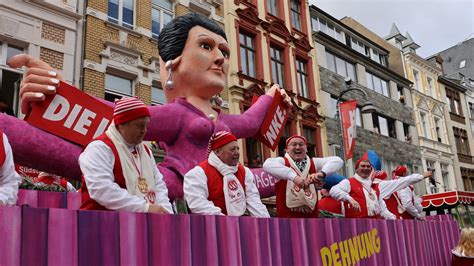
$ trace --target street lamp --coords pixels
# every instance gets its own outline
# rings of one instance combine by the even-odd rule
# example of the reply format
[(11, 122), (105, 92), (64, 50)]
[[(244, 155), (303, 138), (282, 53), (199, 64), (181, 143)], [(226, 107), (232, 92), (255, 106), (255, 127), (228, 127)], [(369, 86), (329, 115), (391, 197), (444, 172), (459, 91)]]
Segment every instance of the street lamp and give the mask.
[(338, 125), (339, 130), (339, 140), (341, 151), (341, 158), (344, 162), (343, 175), (347, 178), (347, 171), (346, 160), (344, 140), (343, 127), (340, 115), (340, 109), (339, 104), (341, 101), (342, 96), (348, 92), (353, 91), (362, 93), (363, 96), (366, 101), (364, 105), (362, 105), (360, 109), (361, 113), (372, 113), (376, 111), (375, 107), (369, 100), (368, 102), (368, 97), (367, 93), (363, 90), (359, 88), (351, 86), (352, 82), (351, 78), (347, 77), (346, 76), (345, 81), (346, 90), (341, 91), (337, 99), (336, 106), (336, 117)]

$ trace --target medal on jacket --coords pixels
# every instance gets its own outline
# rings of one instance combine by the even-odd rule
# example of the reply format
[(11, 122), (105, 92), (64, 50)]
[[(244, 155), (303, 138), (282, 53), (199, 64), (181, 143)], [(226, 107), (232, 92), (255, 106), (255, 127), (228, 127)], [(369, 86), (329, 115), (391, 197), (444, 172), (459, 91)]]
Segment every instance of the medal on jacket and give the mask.
[(139, 176), (138, 179), (138, 187), (139, 191), (143, 194), (147, 194), (148, 192), (148, 186), (147, 182), (145, 178), (141, 176)]
[(369, 198), (373, 201), (375, 201), (375, 196), (371, 193), (369, 193)]

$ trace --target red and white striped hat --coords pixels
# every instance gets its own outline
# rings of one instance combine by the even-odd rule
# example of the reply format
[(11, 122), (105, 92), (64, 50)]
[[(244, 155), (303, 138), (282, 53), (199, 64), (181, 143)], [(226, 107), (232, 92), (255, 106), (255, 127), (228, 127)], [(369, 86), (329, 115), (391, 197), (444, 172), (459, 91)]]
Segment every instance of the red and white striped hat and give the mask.
[(120, 99), (115, 99), (115, 106), (113, 116), (114, 124), (117, 125), (142, 117), (146, 116), (150, 116), (150, 113), (146, 105), (136, 97), (125, 97), (125, 96)]
[(234, 135), (229, 132), (225, 131), (220, 131), (218, 132), (213, 134), (210, 139), (207, 152), (207, 158), (211, 152), (212, 151), (217, 149), (233, 141), (237, 141), (237, 139)]
[(289, 144), (291, 140), (295, 139), (299, 139), (304, 140), (302, 141), (306, 144), (304, 145), (307, 145), (307, 141), (305, 137), (298, 135), (294, 135), (290, 137), (286, 140), (286, 147), (288, 147), (288, 143)]

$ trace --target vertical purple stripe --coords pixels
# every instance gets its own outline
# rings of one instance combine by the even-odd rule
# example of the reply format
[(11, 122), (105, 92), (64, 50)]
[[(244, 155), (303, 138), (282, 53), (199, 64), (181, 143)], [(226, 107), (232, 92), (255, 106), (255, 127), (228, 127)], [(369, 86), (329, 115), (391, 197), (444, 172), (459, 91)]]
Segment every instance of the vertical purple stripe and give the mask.
[(189, 215), (175, 215), (153, 214), (147, 214), (148, 218), (148, 244), (149, 264), (154, 265), (179, 265), (183, 266), (190, 265), (192, 260), (191, 253), (190, 222)]
[(71, 192), (67, 193), (67, 208), (71, 210), (79, 210), (81, 205), (81, 194), (78, 192)]
[(192, 264), (195, 265), (217, 265), (218, 263), (217, 242), (215, 230), (215, 221), (214, 216), (194, 215), (190, 215), (190, 225), (191, 247), (192, 252), (191, 256)]
[(242, 265), (262, 265), (261, 258), (261, 252), (259, 243), (260, 241), (260, 235), (258, 223), (258, 219), (250, 217), (241, 217), (239, 220), (241, 249), (242, 255)]
[(272, 261), (273, 261), (271, 249), (270, 237), (271, 233), (269, 229), (269, 220), (271, 219), (258, 219), (259, 235), (260, 239), (259, 243), (261, 255), (261, 265), (273, 265)]
[(19, 192), (17, 204), (19, 206), (27, 205), (31, 207), (38, 207), (38, 191), (34, 190), (32, 190), (20, 189)]
[(78, 237), (77, 226), (77, 212), (64, 209), (49, 209), (48, 226), (48, 248), (47, 252), (48, 256), (48, 265), (55, 266), (65, 265), (76, 266), (78, 262), (77, 235)]
[(120, 240), (120, 259), (121, 265), (148, 265), (148, 237), (147, 218), (146, 214), (142, 213), (119, 212), (120, 226), (119, 224)]
[(308, 250), (308, 265), (323, 265), (321, 256), (320, 251), (322, 246), (327, 246), (328, 242), (327, 241), (324, 233), (325, 229), (324, 223), (324, 219), (305, 219), (306, 237), (307, 241), (306, 245)]
[(242, 265), (241, 248), (240, 238), (239, 221), (239, 217), (223, 216), (217, 216), (216, 219), (216, 223), (218, 242), (218, 247), (220, 247), (219, 262), (220, 265), (233, 265), (238, 266)]
[(47, 258), (48, 242), (48, 209), (38, 208), (32, 208), (24, 207), (22, 210), (22, 228), (21, 263), (23, 265), (47, 265), (48, 262)]
[(78, 248), (79, 254), (79, 265), (89, 266), (90, 265), (120, 265), (120, 253), (119, 220), (119, 212), (105, 211), (78, 211), (78, 228), (79, 244)]
[(305, 229), (304, 224), (304, 219), (291, 219), (290, 221), (291, 233), (292, 249), (294, 264), (297, 265), (308, 265), (308, 252), (306, 244), (307, 241), (306, 236), (307, 231)]
[(282, 255), (282, 250), (280, 246), (281, 239), (280, 238), (279, 224), (282, 219), (278, 218), (268, 219), (269, 227), (269, 231), (271, 232), (270, 237), (270, 243), (272, 258), (272, 264), (275, 266), (281, 266), (285, 264), (283, 264)]
[(1, 207), (0, 212), (0, 265), (19, 266), (20, 264), (20, 254), (22, 240), (21, 233), (21, 207)]

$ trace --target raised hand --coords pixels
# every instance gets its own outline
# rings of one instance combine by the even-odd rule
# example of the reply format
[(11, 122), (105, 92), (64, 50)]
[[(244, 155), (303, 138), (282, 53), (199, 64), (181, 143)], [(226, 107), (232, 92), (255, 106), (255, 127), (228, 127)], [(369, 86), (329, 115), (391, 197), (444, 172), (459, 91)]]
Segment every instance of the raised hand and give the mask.
[(45, 100), (45, 94), (54, 94), (59, 83), (63, 78), (59, 73), (45, 62), (26, 54), (19, 54), (8, 59), (7, 63), (10, 67), (14, 68), (27, 67), (20, 85), (20, 95), (22, 102), (21, 109), (22, 113), (27, 113), (30, 106), (30, 102), (41, 101)]
[(267, 91), (266, 95), (274, 97), (276, 91), (279, 91), (282, 97), (282, 98), (286, 105), (289, 110), (293, 105), (291, 101), (291, 99), (286, 92), (286, 90), (282, 88), (277, 84), (275, 84)]

